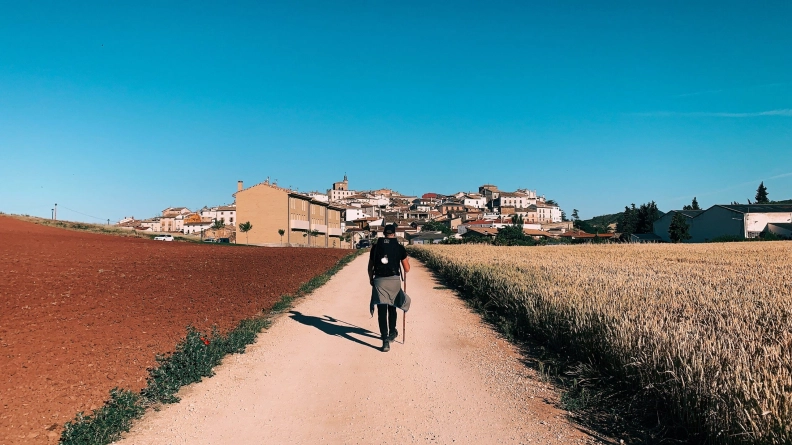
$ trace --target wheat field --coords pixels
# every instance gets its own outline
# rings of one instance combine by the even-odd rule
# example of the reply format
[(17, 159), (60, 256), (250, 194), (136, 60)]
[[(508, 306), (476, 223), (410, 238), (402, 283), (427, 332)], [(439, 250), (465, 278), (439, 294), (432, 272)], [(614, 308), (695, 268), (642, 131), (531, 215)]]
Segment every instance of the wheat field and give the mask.
[(662, 400), (682, 423), (704, 435), (710, 443), (792, 443), (792, 242), (760, 242), (689, 245), (593, 245), (530, 247), (500, 247), (476, 245), (425, 246), (412, 248), (410, 252), (464, 292), (486, 297), (488, 303), (545, 341), (561, 344), (596, 364), (599, 369), (639, 386)]

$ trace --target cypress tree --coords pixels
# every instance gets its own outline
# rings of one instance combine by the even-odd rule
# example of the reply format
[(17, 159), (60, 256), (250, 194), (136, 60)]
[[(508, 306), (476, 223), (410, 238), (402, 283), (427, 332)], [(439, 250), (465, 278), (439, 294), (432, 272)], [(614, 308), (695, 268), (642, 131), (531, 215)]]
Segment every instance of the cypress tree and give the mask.
[(673, 217), (671, 222), (669, 226), (669, 236), (672, 242), (677, 243), (685, 241), (690, 239), (691, 235), (689, 233), (689, 226), (684, 216), (680, 213), (676, 212)]
[(759, 186), (756, 193), (755, 200), (757, 204), (764, 204), (769, 203), (767, 188), (764, 186), (763, 181), (762, 181)]

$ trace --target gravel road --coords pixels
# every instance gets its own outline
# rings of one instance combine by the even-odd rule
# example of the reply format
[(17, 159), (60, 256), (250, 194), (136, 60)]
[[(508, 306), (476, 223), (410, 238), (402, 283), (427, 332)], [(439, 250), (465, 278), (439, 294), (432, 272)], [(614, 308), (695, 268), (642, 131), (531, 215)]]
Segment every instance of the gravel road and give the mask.
[[(299, 444), (303, 443), (354, 444), (510, 444), (595, 443), (594, 439), (577, 428), (555, 404), (558, 394), (521, 363), (519, 353), (469, 310), (451, 291), (441, 287), (426, 268), (413, 259), (407, 283), (413, 306), (407, 316), (406, 344), (402, 332), (388, 353), (381, 352), (376, 317), (370, 318), (368, 308), (370, 288), (365, 272), (367, 256), (361, 256), (336, 275), (330, 282), (301, 301), (292, 311), (278, 318), (244, 354), (229, 356), (216, 370), (216, 376), (181, 390), (181, 402), (147, 414), (119, 444)], [(399, 311), (399, 331), (403, 313)]]

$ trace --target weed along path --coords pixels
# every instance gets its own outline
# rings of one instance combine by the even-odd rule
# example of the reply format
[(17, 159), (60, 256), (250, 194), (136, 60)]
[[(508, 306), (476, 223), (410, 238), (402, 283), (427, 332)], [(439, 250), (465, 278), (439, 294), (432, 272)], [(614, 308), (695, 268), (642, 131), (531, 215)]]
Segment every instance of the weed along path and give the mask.
[(595, 441), (568, 421), (564, 412), (555, 407), (556, 393), (520, 362), (521, 357), (512, 345), (501, 339), (450, 291), (440, 287), (428, 270), (414, 260), (408, 279), (408, 292), (412, 298), (412, 308), (408, 314), (406, 344), (402, 332), (388, 353), (381, 352), (376, 316), (371, 318), (368, 311), (370, 289), (366, 274), (367, 256), (360, 256), (323, 286), (276, 320), (244, 354), (227, 356), (213, 377), (182, 389), (180, 402), (146, 414), (118, 444), (286, 444), (311, 443), (356, 444), (450, 443), (506, 444), (591, 443)]

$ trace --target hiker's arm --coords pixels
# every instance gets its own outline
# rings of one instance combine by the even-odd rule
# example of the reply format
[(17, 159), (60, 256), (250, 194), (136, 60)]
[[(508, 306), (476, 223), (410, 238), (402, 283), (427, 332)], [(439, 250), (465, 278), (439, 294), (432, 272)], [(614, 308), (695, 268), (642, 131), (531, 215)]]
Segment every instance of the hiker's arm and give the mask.
[(374, 248), (372, 248), (370, 255), (368, 264), (367, 268), (369, 280), (371, 285), (373, 286), (375, 262)]
[(405, 274), (409, 272), (410, 268), (409, 260), (410, 259), (406, 258), (400, 261), (404, 272)]

